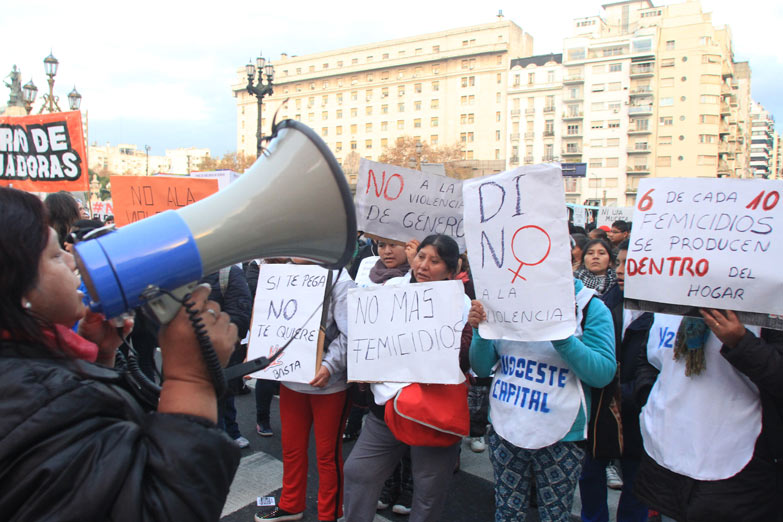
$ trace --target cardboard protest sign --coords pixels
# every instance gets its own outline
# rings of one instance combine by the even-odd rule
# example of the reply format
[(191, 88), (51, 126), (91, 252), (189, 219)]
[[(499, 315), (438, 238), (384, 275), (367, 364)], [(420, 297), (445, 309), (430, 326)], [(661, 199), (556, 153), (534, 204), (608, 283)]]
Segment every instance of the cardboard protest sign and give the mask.
[(65, 112), (17, 117), (0, 117), (0, 185), (9, 186), (30, 192), (89, 191), (89, 181), (86, 150), (80, 111)]
[[(639, 197), (634, 214), (631, 242), (626, 263), (625, 298), (680, 306), (652, 309), (678, 314), (698, 314), (697, 307), (728, 309), (755, 314), (783, 314), (783, 302), (780, 298), (783, 287), (780, 265), (783, 254), (779, 224), (782, 218), (783, 204), (779, 198), (783, 190), (783, 182), (767, 180), (701, 179), (645, 179), (640, 182)], [(760, 318), (745, 314), (739, 317), (744, 323), (773, 326)]]
[(483, 303), (488, 319), (480, 325), (479, 332), (483, 338), (534, 341), (566, 338), (575, 331), (575, 295), (570, 260), (570, 245), (567, 222), (563, 209), (565, 205), (563, 184), (559, 166), (552, 164), (522, 167), (492, 176), (466, 181), (463, 186), (465, 226), (467, 249), (477, 298)]
[(363, 287), (373, 286), (377, 284), (370, 281), (370, 272), (380, 258), (379, 256), (370, 256), (362, 260), (354, 280), (358, 286)]
[(214, 179), (205, 179), (182, 177), (111, 176), (110, 181), (115, 213), (115, 224), (119, 227), (167, 210), (175, 210), (200, 200), (218, 191), (218, 181)]
[(633, 207), (600, 207), (598, 212), (597, 223), (598, 227), (605, 225), (611, 227), (614, 222), (621, 220), (631, 223), (633, 218)]
[(380, 237), (406, 242), (412, 239), (422, 239), (432, 234), (446, 234), (455, 239), (460, 246), (461, 252), (465, 250), (462, 210), (462, 181), (447, 177), (371, 161), (361, 158), (355, 200), (358, 230)]
[(290, 339), (294, 339), (279, 358), (264, 370), (251, 374), (255, 378), (290, 382), (309, 383), (316, 375), (318, 355), (317, 349), (321, 312), (328, 272), (325, 268), (314, 265), (261, 265), (249, 335), (248, 360), (272, 355)]
[(464, 380), (459, 368), (459, 351), (463, 326), (464, 291), (461, 281), (441, 281), (406, 285), (392, 285), (350, 289), (348, 295), (348, 360), (347, 372), (349, 381), (458, 384)]

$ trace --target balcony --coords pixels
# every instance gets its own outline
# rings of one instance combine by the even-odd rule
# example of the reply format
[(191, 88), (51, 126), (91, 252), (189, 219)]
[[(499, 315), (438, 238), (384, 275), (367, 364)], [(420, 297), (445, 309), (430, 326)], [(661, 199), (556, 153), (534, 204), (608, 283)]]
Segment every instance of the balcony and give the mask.
[(517, 156), (513, 156), (509, 158), (509, 163), (513, 165), (519, 164), (519, 157)]
[(563, 79), (563, 83), (567, 85), (568, 84), (584, 83), (584, 79), (582, 75), (573, 75)]
[(554, 137), (555, 134), (553, 130), (545, 130), (543, 134), (544, 137), (547, 138)]
[(565, 121), (569, 120), (582, 119), (583, 117), (583, 112), (579, 111), (581, 112), (568, 113), (568, 114), (563, 113), (562, 119)]
[(519, 109), (512, 109), (510, 113), (512, 118), (517, 118), (520, 116), (521, 110)]
[(719, 176), (727, 176), (731, 174), (731, 169), (727, 161), (720, 161), (718, 165), (717, 171)]
[(629, 106), (629, 115), (633, 116), (646, 115), (651, 115), (653, 112), (653, 105), (642, 105), (638, 106)]
[(520, 134), (518, 133), (512, 133), (510, 136), (510, 140), (513, 142), (518, 142), (520, 138)]
[(534, 160), (534, 158), (532, 155), (528, 155), (524, 157), (525, 164), (532, 164)]
[(563, 151), (562, 154), (564, 156), (571, 156), (579, 155), (583, 154), (581, 148), (571, 148)]
[(636, 196), (638, 192), (638, 190), (637, 188), (627, 187), (625, 193), (626, 195), (631, 196)]
[(651, 130), (647, 127), (629, 127), (628, 131), (627, 131), (629, 135), (637, 135), (650, 134)]
[(583, 136), (581, 131), (575, 132), (569, 133), (563, 138), (574, 139), (581, 139)]
[(555, 106), (546, 106), (548, 107), (544, 107), (543, 112), (546, 113), (550, 113), (555, 112)]
[(525, 139), (533, 139), (535, 136), (535, 132), (531, 131), (529, 131), (524, 134)]
[(731, 109), (729, 105), (729, 104), (724, 101), (721, 101), (721, 115), (727, 115), (731, 114)]
[(535, 108), (528, 108), (526, 109), (525, 110), (525, 114), (528, 115), (535, 114), (536, 111)]
[(564, 100), (564, 102), (569, 103), (573, 103), (582, 102), (584, 98), (583, 99), (583, 95), (579, 94), (580, 95), (573, 96), (568, 98)]
[(639, 97), (652, 96), (653, 94), (653, 90), (649, 87), (641, 87), (630, 91), (630, 93), (629, 93), (631, 97)]
[(628, 154), (646, 154), (651, 152), (651, 147), (646, 143), (636, 143), (634, 148), (626, 150)]
[(554, 155), (545, 155), (543, 156), (542, 157), (542, 162), (551, 162), (555, 161), (555, 159)]
[(650, 173), (649, 166), (645, 165), (630, 165), (626, 170), (628, 175), (646, 175)]
[(654, 76), (654, 67), (650, 64), (646, 64), (642, 65), (636, 65), (632, 66), (630, 73), (630, 78), (637, 78), (650, 77)]

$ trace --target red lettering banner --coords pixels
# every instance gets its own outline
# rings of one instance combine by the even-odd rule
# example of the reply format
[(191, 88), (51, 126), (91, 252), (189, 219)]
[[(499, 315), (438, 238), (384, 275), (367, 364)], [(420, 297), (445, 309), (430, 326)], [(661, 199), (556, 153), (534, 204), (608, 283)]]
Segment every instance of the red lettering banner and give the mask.
[(15, 117), (0, 117), (0, 185), (33, 192), (88, 191), (89, 187), (87, 157), (81, 115), (79, 111), (66, 112)]
[(167, 210), (175, 210), (205, 198), (214, 193), (218, 192), (218, 179), (179, 177), (110, 176), (112, 198), (114, 205), (115, 224), (119, 227)]

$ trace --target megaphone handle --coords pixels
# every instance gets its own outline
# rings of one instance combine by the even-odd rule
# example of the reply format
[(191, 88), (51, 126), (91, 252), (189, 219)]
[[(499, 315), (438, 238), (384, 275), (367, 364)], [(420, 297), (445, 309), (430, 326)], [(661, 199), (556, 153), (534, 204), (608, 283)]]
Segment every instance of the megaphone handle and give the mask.
[(160, 289), (161, 292), (182, 304), (191, 323), (205, 363), (218, 399), (224, 395), (226, 390), (226, 379), (221, 365), (199, 313), (195, 308), (195, 303), (191, 300), (192, 294), (187, 292), (181, 299), (165, 289)]

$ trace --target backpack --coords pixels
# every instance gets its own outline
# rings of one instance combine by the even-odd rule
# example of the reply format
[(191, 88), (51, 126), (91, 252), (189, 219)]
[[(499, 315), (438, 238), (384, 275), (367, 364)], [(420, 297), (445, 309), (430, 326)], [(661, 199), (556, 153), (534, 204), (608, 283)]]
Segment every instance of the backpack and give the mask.
[[(621, 415), (620, 365), (618, 361), (615, 375), (610, 383), (603, 387), (591, 389), (591, 404), (587, 438), (588, 450), (593, 458), (608, 459), (621, 458), (623, 450), (623, 437)], [(584, 332), (588, 309), (593, 298), (584, 306), (581, 325)]]

